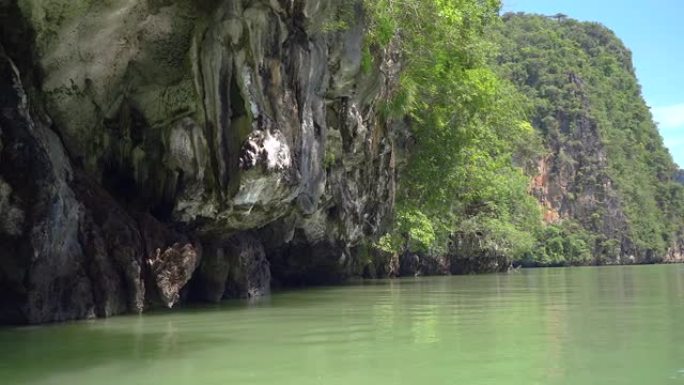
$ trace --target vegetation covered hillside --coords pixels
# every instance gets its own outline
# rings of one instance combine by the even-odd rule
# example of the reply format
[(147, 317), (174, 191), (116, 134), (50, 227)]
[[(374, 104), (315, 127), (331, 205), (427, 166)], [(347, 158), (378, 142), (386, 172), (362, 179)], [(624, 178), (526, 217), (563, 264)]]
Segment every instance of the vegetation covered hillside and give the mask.
[(391, 114), (411, 127), (406, 164), (400, 171), (396, 226), (378, 245), (395, 256), (400, 273), (445, 271), (462, 272), (502, 270), (515, 263), (545, 265), (659, 262), (667, 258), (678, 245), (684, 217), (684, 191), (673, 179), (676, 167), (659, 134), (641, 94), (629, 51), (611, 31), (596, 23), (585, 23), (563, 18), (511, 13), (498, 18), (498, 2), (460, 1), (456, 2), (408, 0), (374, 2), (375, 32), (398, 37), (405, 65), (400, 91), (390, 104)]
[(500, 74), (514, 82), (517, 88), (526, 96), (530, 121), (543, 137), (547, 154), (539, 160), (539, 175), (533, 182), (533, 192), (544, 205), (546, 222), (550, 224), (541, 240), (546, 242), (543, 252), (532, 257), (538, 261), (556, 263), (568, 258), (586, 258), (566, 248), (558, 248), (557, 233), (583, 233), (592, 254), (591, 262), (651, 262), (661, 260), (676, 241), (676, 235), (682, 227), (684, 197), (681, 186), (675, 184), (672, 176), (677, 168), (664, 145), (642, 96), (632, 63), (630, 52), (612, 32), (599, 24), (533, 15), (507, 14), (494, 36), (501, 49), (497, 62)]
[(371, 46), (399, 46), (403, 65), (399, 91), (387, 102), (386, 113), (390, 120), (407, 124), (410, 128), (399, 179), (395, 227), (378, 243), (381, 249), (398, 257), (399, 274), (409, 274), (418, 270), (425, 273), (493, 270), (506, 265), (508, 259), (521, 259), (534, 248), (541, 223), (538, 203), (528, 194), (530, 177), (514, 159), (532, 159), (541, 147), (534, 131), (526, 120), (521, 97), (511, 84), (495, 74), (491, 64), (497, 46), (484, 34), (488, 28), (499, 23), (499, 1), (463, 1), (383, 0), (367, 2), (373, 22), (370, 34)]

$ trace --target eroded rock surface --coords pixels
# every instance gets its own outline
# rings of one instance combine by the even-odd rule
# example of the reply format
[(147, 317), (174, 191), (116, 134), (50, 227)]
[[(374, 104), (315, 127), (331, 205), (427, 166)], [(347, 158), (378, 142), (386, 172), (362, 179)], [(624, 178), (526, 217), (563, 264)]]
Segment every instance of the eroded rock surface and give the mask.
[(228, 241), (212, 244), (206, 255), (199, 277), (200, 295), (202, 299), (214, 302), (230, 297), (251, 298), (261, 297), (269, 294), (271, 287), (271, 277), (270, 264), (266, 257), (262, 243), (253, 234), (247, 233), (233, 235)]
[(372, 52), (374, 64), (362, 70), (364, 25), (360, 4), (329, 0), (261, 1), (128, 1), (17, 0), (0, 2), (0, 42), (8, 53), (2, 56), (2, 113), (0, 143), (0, 246), (3, 322), (43, 322), (108, 315), (144, 309), (155, 304), (171, 306), (189, 297), (215, 301), (226, 296), (259, 296), (269, 292), (271, 273), (282, 285), (318, 282), (324, 277), (345, 277), (359, 267), (352, 252), (362, 239), (381, 230), (393, 207), (395, 153), (391, 126), (377, 118), (376, 103), (390, 92), (399, 70), (394, 52)]

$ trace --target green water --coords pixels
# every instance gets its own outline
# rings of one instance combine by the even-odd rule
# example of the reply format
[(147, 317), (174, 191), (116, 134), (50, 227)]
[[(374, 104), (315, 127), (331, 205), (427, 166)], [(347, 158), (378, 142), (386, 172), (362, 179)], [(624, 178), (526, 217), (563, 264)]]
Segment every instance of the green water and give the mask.
[(500, 275), (428, 278), (369, 282), (350, 286), (281, 293), (258, 305), (235, 302), (214, 307), (42, 327), (0, 329), (0, 384), (167, 384), (374, 384), (602, 384), (684, 384), (684, 265), (663, 266), (539, 269)]

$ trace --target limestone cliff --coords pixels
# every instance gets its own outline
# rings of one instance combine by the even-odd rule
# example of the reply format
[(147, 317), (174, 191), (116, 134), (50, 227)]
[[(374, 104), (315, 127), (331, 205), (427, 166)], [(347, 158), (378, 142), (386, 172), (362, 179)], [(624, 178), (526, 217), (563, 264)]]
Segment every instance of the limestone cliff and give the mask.
[(575, 250), (578, 258), (570, 262), (577, 264), (649, 263), (682, 260), (681, 246), (684, 227), (681, 208), (681, 187), (674, 185), (674, 176), (677, 168), (664, 144), (642, 95), (629, 51), (612, 31), (597, 23), (522, 14), (506, 14), (496, 36), (502, 47), (496, 63), (501, 74), (511, 80), (526, 97), (530, 106), (530, 121), (543, 138), (547, 153), (538, 160), (537, 174), (530, 189), (544, 207), (546, 224), (555, 225), (562, 234), (564, 225), (572, 233), (581, 233), (582, 239), (591, 245), (590, 252)]
[(364, 48), (363, 10), (352, 2), (325, 0), (192, 1), (188, 0), (139, 1), (5, 0), (0, 1), (0, 112), (0, 322), (33, 323), (102, 316), (145, 309), (156, 304), (171, 306), (185, 299), (218, 300), (227, 296), (257, 296), (268, 292), (270, 282), (285, 285), (341, 279), (356, 268), (351, 253), (361, 238), (378, 233), (391, 212), (394, 198), (394, 155), (392, 127), (378, 119), (375, 104), (390, 92), (397, 70), (394, 52), (377, 50), (370, 61)]

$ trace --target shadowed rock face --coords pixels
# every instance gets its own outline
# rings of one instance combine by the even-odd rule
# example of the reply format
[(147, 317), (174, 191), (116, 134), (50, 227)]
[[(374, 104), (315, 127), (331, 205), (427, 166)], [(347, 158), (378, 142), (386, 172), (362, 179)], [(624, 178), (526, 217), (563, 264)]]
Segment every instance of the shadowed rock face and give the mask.
[[(3, 322), (46, 322), (138, 311), (155, 304), (171, 306), (187, 297), (217, 300), (226, 296), (257, 296), (268, 292), (271, 272), (286, 286), (293, 275), (273, 271), (272, 257), (286, 272), (293, 269), (282, 255), (307, 254), (306, 268), (316, 272), (320, 264), (335, 277), (346, 277), (354, 268), (350, 251), (362, 238), (379, 232), (392, 209), (394, 193), (394, 150), (391, 127), (376, 118), (375, 103), (389, 93), (398, 70), (393, 52), (375, 52), (376, 69), (362, 71), (363, 21), (360, 5), (330, 0), (263, 1), (118, 0), (106, 2), (59, 0), (0, 1), (0, 43), (5, 47), (1, 69), (0, 172), (0, 285)], [(307, 274), (304, 283), (321, 279)], [(327, 250), (320, 258), (315, 250)]]
[(27, 98), (21, 85), (17, 69), (0, 48), (0, 140), (2, 144), (0, 155), (0, 184), (2, 191), (2, 226), (0, 230), (0, 264), (2, 271), (0, 285), (3, 294), (0, 298), (0, 321), (31, 320), (37, 322), (64, 319), (70, 316), (85, 317), (94, 315), (93, 297), (96, 290), (85, 277), (86, 266), (80, 263), (79, 257), (82, 252), (79, 242), (79, 208), (73, 192), (66, 183), (72, 172), (57, 136), (45, 128), (44, 124), (33, 120), (29, 114)]
[(202, 300), (215, 302), (225, 298), (232, 297), (255, 298), (270, 294), (271, 276), (270, 265), (261, 242), (253, 234), (242, 233), (234, 236), (224, 242), (216, 243), (209, 246), (204, 258), (204, 262), (201, 270), (198, 274), (199, 290), (198, 294)]

